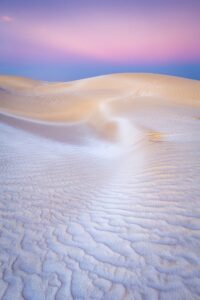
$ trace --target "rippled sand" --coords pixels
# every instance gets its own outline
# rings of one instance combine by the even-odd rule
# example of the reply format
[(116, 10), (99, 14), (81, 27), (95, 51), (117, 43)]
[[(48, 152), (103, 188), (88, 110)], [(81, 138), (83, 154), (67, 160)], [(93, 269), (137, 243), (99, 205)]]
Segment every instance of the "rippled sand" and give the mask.
[(200, 82), (165, 76), (141, 74), (115, 74), (65, 83), (49, 83), (20, 78), (0, 76), (0, 141), (0, 186), (0, 299), (35, 299), (52, 299), (63, 300), (74, 299), (177, 300), (200, 299)]

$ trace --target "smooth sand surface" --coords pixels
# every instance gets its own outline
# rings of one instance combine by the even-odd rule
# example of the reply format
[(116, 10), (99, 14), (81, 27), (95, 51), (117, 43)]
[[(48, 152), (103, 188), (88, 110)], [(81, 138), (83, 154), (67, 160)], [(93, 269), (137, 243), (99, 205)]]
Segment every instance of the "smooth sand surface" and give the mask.
[(59, 300), (78, 299), (177, 300), (200, 299), (200, 86), (200, 81), (150, 74), (115, 74), (63, 83), (49, 83), (8, 76), (0, 76), (0, 183), (0, 299), (55, 299)]

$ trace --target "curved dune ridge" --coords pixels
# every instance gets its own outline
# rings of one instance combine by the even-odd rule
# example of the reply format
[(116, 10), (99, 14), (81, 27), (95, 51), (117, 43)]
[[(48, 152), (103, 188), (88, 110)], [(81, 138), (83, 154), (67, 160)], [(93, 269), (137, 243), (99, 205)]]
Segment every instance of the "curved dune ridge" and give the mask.
[[(72, 122), (75, 128), (84, 126), (109, 139), (123, 139), (131, 131), (130, 126), (135, 127), (135, 133), (139, 128), (139, 132), (142, 126), (133, 120), (134, 115), (139, 111), (154, 107), (156, 106), (156, 110), (165, 105), (177, 105), (195, 107), (199, 107), (200, 91), (199, 82), (190, 80), (157, 75), (137, 74), (116, 74), (75, 81), (68, 83), (47, 83), (36, 81), (29, 79), (4, 76), (0, 76), (1, 97), (0, 102), (2, 113), (22, 117), (25, 119), (45, 121), (46, 125), (50, 122), (70, 124), (69, 130), (72, 130)], [(147, 125), (147, 130), (151, 130)], [(64, 130), (68, 130), (65, 126)]]
[(69, 82), (51, 83), (10, 76), (0, 76), (0, 180), (1, 184), (0, 199), (0, 299), (64, 299), (144, 299), (177, 300), (200, 299), (200, 132), (200, 81), (150, 74), (114, 74)]

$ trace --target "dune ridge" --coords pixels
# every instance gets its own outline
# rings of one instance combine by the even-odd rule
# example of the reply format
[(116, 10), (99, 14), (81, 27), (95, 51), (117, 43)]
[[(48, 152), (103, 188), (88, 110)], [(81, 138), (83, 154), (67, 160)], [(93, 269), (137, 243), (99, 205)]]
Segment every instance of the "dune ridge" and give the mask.
[(196, 300), (200, 298), (200, 167), (200, 82), (181, 78), (149, 74), (113, 74), (64, 83), (51, 83), (10, 76), (0, 76), (0, 276), (0, 299), (61, 300), (71, 299), (164, 300)]
[[(137, 125), (130, 116), (129, 111), (139, 110), (142, 106), (153, 105), (158, 107), (165, 104), (170, 105), (181, 104), (181, 106), (188, 105), (191, 107), (199, 107), (200, 103), (200, 87), (198, 81), (184, 79), (175, 77), (146, 74), (114, 74), (64, 83), (45, 83), (28, 79), (5, 76), (0, 76), (0, 97), (1, 113), (8, 115), (31, 120), (32, 121), (37, 120), (48, 122), (71, 123), (84, 123), (88, 128), (92, 127), (95, 131), (108, 139), (117, 140), (120, 135), (122, 139), (130, 130), (131, 124), (136, 127), (132, 131), (138, 131)], [(119, 116), (123, 110), (123, 117)]]

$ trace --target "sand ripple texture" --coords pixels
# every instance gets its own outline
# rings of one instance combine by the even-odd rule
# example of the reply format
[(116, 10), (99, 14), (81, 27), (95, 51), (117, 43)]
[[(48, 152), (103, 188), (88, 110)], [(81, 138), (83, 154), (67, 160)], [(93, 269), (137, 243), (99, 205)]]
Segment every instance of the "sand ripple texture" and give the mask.
[(20, 299), (37, 300), (103, 299), (108, 300), (179, 300), (200, 299), (200, 82), (164, 76), (141, 74), (115, 74), (65, 83), (48, 83), (13, 77), (0, 76), (0, 186), (0, 300), (16, 300)]

